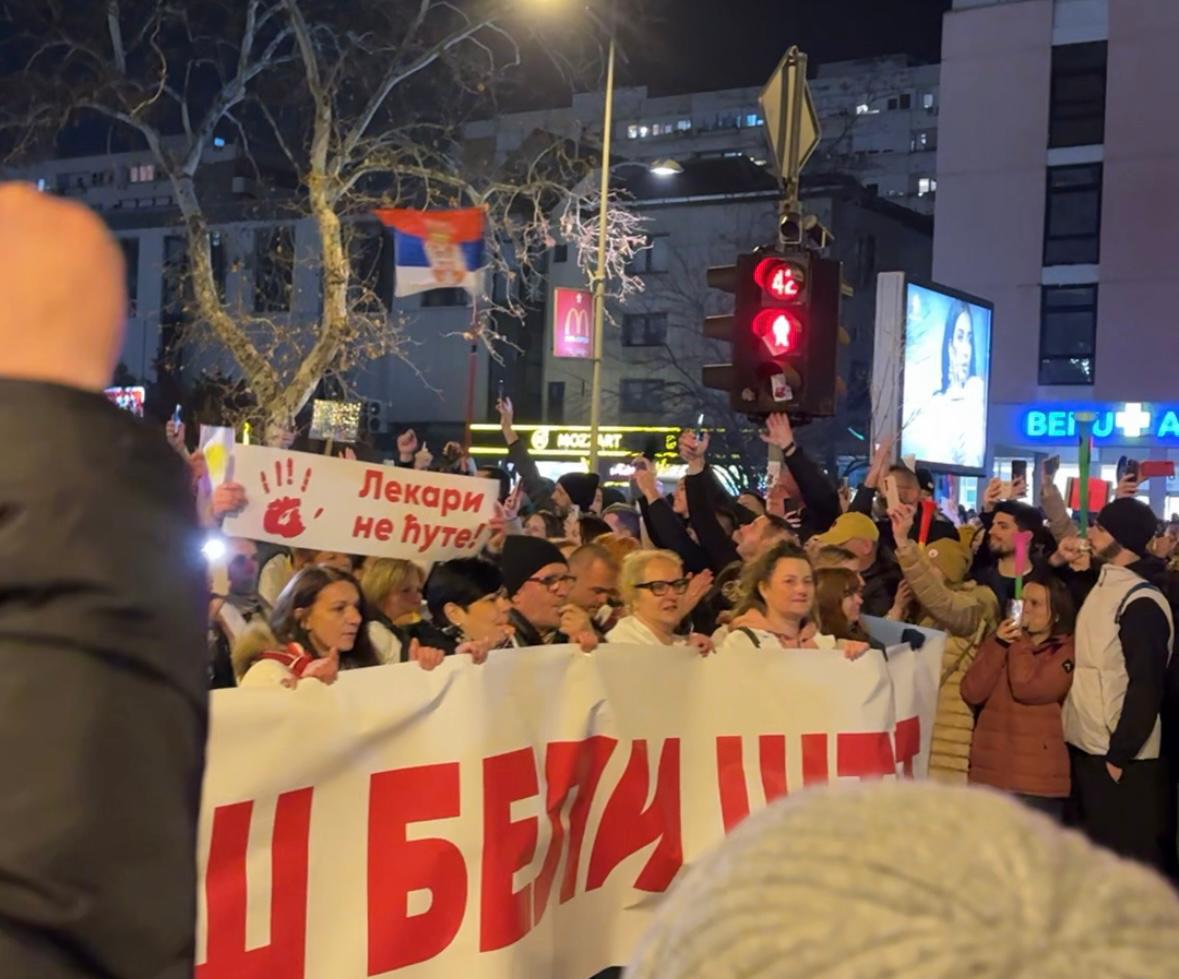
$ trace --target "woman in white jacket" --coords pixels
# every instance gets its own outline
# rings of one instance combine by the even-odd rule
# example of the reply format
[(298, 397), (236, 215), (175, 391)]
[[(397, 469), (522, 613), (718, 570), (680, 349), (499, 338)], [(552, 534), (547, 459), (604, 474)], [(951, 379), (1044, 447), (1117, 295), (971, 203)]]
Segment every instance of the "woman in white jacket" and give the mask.
[(813, 568), (805, 552), (794, 544), (782, 542), (745, 567), (740, 582), (741, 597), (736, 616), (727, 635), (717, 648), (720, 653), (741, 649), (797, 649), (801, 648), (840, 649), (848, 659), (856, 659), (868, 649), (868, 643), (839, 640), (822, 632), (816, 609), (816, 586)]
[(677, 632), (687, 613), (685, 598), (689, 589), (690, 579), (684, 576), (681, 559), (673, 552), (662, 550), (646, 550), (632, 553), (624, 559), (618, 587), (628, 614), (609, 633), (608, 642), (668, 646), (691, 646), (705, 656), (713, 650), (709, 638), (700, 634), (684, 635)]

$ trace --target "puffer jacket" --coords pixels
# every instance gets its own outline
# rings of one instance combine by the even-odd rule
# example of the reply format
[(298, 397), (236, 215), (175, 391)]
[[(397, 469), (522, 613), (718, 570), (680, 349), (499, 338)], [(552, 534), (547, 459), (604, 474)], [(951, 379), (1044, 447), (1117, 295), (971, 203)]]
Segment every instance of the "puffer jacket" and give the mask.
[(1037, 646), (1026, 636), (1009, 645), (993, 635), (985, 643), (961, 683), (961, 695), (966, 703), (981, 710), (976, 721), (970, 759), (969, 781), (1020, 794), (1053, 798), (1067, 797), (1070, 792), (1070, 762), (1063, 732), (1062, 704), (1071, 686), (1075, 659), (1072, 637), (1055, 637)]
[(961, 681), (972, 664), (983, 639), (997, 627), (1000, 612), (998, 601), (991, 590), (972, 581), (954, 585), (945, 585), (934, 576), (929, 560), (922, 549), (909, 545), (898, 550), (898, 560), (921, 608), (916, 626), (947, 632), (946, 644), (943, 656), (930, 762), (930, 776), (938, 781), (950, 783), (966, 783), (974, 725), (974, 714), (960, 696)]

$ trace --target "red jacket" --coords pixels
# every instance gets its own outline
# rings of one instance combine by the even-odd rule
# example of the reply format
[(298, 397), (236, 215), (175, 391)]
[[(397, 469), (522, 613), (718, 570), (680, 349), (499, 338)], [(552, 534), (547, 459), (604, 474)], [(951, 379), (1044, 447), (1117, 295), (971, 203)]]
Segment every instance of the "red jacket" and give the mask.
[(1055, 637), (1037, 647), (1026, 637), (1008, 646), (993, 635), (984, 643), (961, 683), (961, 695), (968, 705), (981, 709), (976, 722), (970, 758), (969, 780), (1011, 792), (1042, 797), (1066, 797), (1070, 791), (1069, 759), (1063, 735), (1062, 706), (1072, 683), (1074, 652), (1072, 637)]

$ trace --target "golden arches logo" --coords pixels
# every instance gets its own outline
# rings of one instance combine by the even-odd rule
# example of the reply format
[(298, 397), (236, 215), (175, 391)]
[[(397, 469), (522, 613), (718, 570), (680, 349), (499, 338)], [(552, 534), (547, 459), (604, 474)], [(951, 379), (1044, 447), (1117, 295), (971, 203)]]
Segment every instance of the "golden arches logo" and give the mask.
[(588, 340), (590, 336), (590, 325), (588, 311), (582, 306), (570, 308), (566, 313), (563, 328), (565, 338), (578, 338)]

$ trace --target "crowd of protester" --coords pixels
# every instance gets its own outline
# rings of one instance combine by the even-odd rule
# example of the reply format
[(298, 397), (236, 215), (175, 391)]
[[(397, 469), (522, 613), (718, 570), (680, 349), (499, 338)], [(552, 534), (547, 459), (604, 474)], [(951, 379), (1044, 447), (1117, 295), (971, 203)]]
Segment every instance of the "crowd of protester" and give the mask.
[[(1046, 471), (1039, 508), (1022, 499), (1024, 486), (987, 485), (980, 512), (951, 520), (935, 502), (930, 473), (891, 462), (891, 446), (880, 447), (859, 490), (849, 499), (797, 443), (788, 417), (770, 415), (761, 439), (780, 451), (783, 463), (775, 484), (731, 495), (708, 462), (709, 435), (685, 430), (678, 443), (687, 474), (672, 487), (661, 486), (651, 459), (636, 459), (630, 491), (601, 486), (596, 475), (577, 471), (546, 481), (515, 431), (512, 404), (505, 399), (499, 406), (510, 468), (481, 469), (466, 459), (459, 470), (496, 480), (500, 489), (493, 535), (483, 555), (421, 567), (409, 561), (308, 551), (277, 552), (260, 569), (253, 541), (229, 541), (228, 593), (213, 600), (210, 623), (210, 673), (214, 687), (333, 682), (339, 670), (409, 660), (431, 670), (451, 654), (484, 661), (492, 649), (572, 643), (589, 653), (604, 641), (686, 646), (705, 656), (740, 649), (829, 649), (849, 658), (887, 654), (864, 622), (870, 615), (946, 634), (930, 760), (931, 777), (941, 782), (982, 784), (1003, 790), (1124, 855), (1174, 873), (1176, 786), (1166, 763), (1175, 734), (1167, 690), (1179, 572), (1168, 566), (1179, 532), (1162, 526), (1128, 479), (1083, 534)], [(429, 468), (433, 459), (410, 431), (399, 437), (397, 465)], [(219, 515), (245, 505), (240, 486), (214, 490), (209, 507)]]

